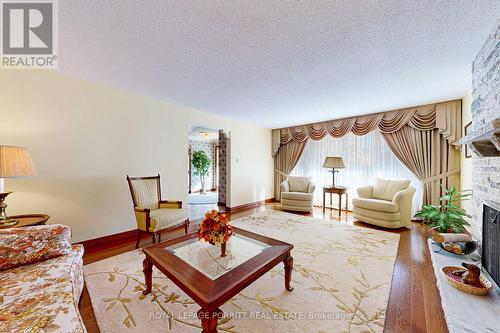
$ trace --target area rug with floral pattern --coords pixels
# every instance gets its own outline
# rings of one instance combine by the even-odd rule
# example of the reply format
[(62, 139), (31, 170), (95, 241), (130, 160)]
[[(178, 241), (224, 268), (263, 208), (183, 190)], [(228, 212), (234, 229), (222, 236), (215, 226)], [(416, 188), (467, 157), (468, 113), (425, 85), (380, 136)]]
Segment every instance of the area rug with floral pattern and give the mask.
[[(293, 292), (284, 290), (284, 276), (283, 264), (278, 265), (222, 306), (224, 317), (219, 320), (218, 332), (313, 332), (317, 333), (336, 332), (382, 332), (383, 328), (399, 240), (398, 234), (381, 231), (272, 210), (266, 211), (231, 222), (235, 226), (293, 244), (292, 254), (294, 261), (292, 280)], [(199, 308), (185, 293), (155, 268), (153, 272), (153, 292), (145, 297), (142, 292), (145, 288), (142, 267), (144, 256), (139, 249), (84, 266), (84, 275), (95, 316), (101, 332), (201, 332), (201, 326), (196, 314)]]

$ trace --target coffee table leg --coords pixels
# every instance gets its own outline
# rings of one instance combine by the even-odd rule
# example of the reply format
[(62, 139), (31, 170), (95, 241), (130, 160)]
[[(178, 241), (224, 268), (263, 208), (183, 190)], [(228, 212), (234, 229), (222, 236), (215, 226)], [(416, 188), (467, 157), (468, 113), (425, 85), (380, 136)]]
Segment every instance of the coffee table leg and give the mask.
[(290, 286), (292, 273), (293, 267), (293, 257), (289, 255), (288, 257), (284, 259), (285, 279), (285, 287), (287, 291), (292, 291), (294, 288)]
[(203, 309), (200, 309), (197, 313), (198, 318), (201, 320), (202, 328), (202, 333), (217, 333), (217, 327), (218, 319), (223, 317), (222, 316), (223, 312), (219, 309), (218, 309), (214, 311), (207, 311)]
[(152, 289), (152, 264), (146, 257), (143, 262), (143, 273), (144, 273), (146, 289), (143, 292), (144, 295), (151, 293)]

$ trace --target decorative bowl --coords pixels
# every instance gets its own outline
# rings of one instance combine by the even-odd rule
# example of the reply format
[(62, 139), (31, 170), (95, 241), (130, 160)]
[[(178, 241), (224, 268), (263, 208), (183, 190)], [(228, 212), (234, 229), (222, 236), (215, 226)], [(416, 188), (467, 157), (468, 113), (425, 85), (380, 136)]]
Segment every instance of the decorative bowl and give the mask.
[(477, 242), (475, 241), (471, 241), (469, 242), (464, 242), (465, 244), (465, 248), (462, 254), (457, 254), (453, 252), (449, 251), (445, 249), (442, 243), (434, 242), (437, 245), (442, 249), (449, 253), (459, 256), (469, 255), (476, 251), (477, 250), (479, 246)]
[(441, 271), (449, 284), (458, 289), (473, 295), (484, 296), (488, 294), (493, 287), (492, 283), (486, 279), (482, 274), (480, 277), (480, 281), (482, 285), (481, 287), (477, 287), (463, 283), (461, 276), (452, 275), (455, 270), (463, 270), (463, 267), (446, 266), (441, 269)]

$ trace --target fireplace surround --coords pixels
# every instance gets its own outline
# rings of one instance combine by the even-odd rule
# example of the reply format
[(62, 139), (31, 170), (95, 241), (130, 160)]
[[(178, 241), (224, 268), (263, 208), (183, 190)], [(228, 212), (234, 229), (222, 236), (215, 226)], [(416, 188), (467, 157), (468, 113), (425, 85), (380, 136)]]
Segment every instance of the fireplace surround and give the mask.
[(472, 132), (459, 141), (463, 144), (471, 144), (475, 153), (472, 159), (472, 186), (473, 192), (469, 210), (473, 216), (470, 220), (471, 225), (470, 232), (481, 241), (481, 254), (484, 258), (485, 269), (489, 272), (498, 284), (500, 278), (494, 274), (498, 274), (499, 237), (498, 232), (498, 220), (493, 219), (500, 206), (500, 65), (500, 19), (493, 28), (474, 61), (472, 68), (472, 101), (471, 105), (472, 121)]

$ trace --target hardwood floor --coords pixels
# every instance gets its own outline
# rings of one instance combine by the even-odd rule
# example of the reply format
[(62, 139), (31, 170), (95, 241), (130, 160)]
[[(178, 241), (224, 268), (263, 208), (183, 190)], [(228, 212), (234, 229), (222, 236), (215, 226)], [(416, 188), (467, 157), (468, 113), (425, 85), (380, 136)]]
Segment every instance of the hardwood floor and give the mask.
[[(385, 332), (390, 333), (421, 332), (440, 333), (448, 332), (441, 305), (439, 294), (427, 244), (427, 227), (419, 223), (412, 223), (410, 227), (394, 231), (383, 229), (382, 230), (399, 233), (401, 237), (395, 267), (390, 297), (386, 315)], [(131, 239), (96, 247), (85, 249), (84, 264), (90, 263), (117, 255), (135, 249), (135, 239)], [(99, 332), (90, 301), (89, 295), (86, 288), (84, 288), (79, 307), (85, 325), (89, 333)], [(304, 214), (329, 220), (333, 223), (342, 223), (377, 229), (381, 229), (354, 220), (351, 214), (343, 214), (339, 220), (337, 210), (329, 210), (323, 215), (321, 208), (315, 208), (312, 214)], [(228, 213), (229, 220), (235, 220), (264, 210), (266, 207), (257, 207)], [(201, 217), (201, 212), (216, 208), (216, 205), (196, 205), (194, 215)], [(183, 228), (162, 236), (162, 240), (183, 234)], [(151, 244), (151, 238), (144, 236), (140, 246), (146, 246)], [(189, 227), (193, 231), (197, 230), (199, 220), (194, 219)], [(279, 204), (266, 204), (267, 208), (280, 210)]]

